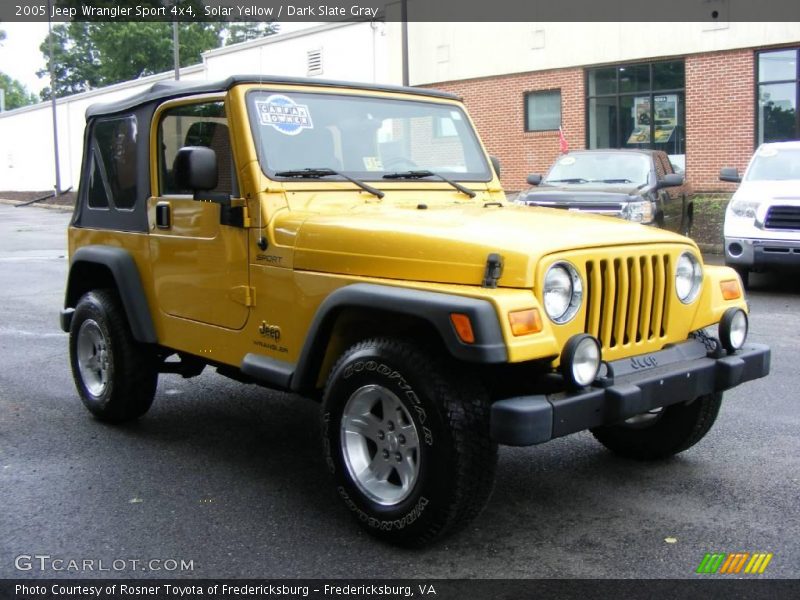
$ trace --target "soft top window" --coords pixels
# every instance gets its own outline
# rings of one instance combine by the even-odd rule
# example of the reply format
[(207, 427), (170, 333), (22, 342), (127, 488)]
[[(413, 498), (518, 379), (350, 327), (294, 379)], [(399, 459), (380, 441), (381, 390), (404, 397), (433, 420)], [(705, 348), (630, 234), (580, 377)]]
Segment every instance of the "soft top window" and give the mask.
[(137, 121), (135, 115), (100, 120), (93, 124), (91, 142), (92, 164), (89, 175), (90, 179), (89, 207), (94, 208), (106, 208), (110, 206), (124, 210), (131, 210), (136, 204), (138, 163), (137, 154)]

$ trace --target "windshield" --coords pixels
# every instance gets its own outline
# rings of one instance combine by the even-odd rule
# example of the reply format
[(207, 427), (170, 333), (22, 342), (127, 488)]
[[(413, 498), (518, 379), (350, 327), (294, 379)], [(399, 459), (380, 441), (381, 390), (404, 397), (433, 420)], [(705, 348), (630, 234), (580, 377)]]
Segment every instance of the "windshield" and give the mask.
[(631, 184), (642, 185), (647, 183), (650, 170), (650, 160), (645, 154), (623, 153), (593, 153), (568, 154), (559, 158), (553, 166), (543, 182), (556, 185), (564, 185), (595, 183), (624, 184)]
[(455, 105), (335, 94), (255, 91), (248, 94), (248, 106), (253, 134), (262, 168), (271, 177), (277, 172), (311, 169), (332, 169), (360, 179), (381, 180), (384, 175), (411, 170), (427, 170), (465, 181), (490, 181), (491, 173), (477, 138), (463, 111)]
[(757, 151), (747, 172), (745, 180), (750, 181), (781, 180), (800, 180), (800, 148), (780, 148), (766, 146)]

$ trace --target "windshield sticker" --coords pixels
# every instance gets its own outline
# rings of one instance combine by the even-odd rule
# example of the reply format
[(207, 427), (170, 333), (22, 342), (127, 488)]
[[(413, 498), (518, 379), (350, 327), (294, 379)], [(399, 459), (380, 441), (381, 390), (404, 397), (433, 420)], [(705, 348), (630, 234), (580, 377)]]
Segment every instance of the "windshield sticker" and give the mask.
[(772, 157), (777, 156), (778, 152), (775, 148), (771, 147), (764, 147), (759, 150), (758, 155), (761, 157)]
[(365, 168), (369, 171), (383, 171), (383, 165), (381, 160), (379, 157), (367, 156), (363, 157), (363, 161)]
[(575, 157), (568, 156), (564, 157), (560, 160), (558, 162), (559, 165), (565, 165), (563, 166), (573, 165), (576, 161)]
[(297, 135), (305, 129), (313, 129), (313, 124), (308, 106), (295, 103), (292, 99), (284, 95), (277, 94), (269, 96), (266, 100), (256, 100), (255, 103), (260, 123), (272, 127), (282, 134), (292, 136)]
[(452, 119), (456, 121), (460, 121), (461, 119), (461, 114), (457, 111), (454, 110), (449, 112)]

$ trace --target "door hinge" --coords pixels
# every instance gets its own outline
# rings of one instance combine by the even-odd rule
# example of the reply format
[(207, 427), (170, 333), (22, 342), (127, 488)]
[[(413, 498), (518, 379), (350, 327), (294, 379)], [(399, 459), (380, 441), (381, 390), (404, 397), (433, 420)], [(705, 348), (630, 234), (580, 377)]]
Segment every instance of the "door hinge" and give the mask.
[(234, 302), (241, 304), (247, 307), (255, 306), (256, 298), (256, 293), (255, 288), (248, 286), (237, 286), (232, 288), (229, 294), (229, 298)]
[(248, 208), (246, 202), (242, 208), (242, 228), (252, 228), (252, 222)]

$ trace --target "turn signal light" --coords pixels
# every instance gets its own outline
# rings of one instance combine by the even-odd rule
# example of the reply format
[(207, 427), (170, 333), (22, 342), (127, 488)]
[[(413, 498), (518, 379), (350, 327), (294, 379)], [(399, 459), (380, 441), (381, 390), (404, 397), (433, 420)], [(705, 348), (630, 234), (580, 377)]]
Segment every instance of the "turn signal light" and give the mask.
[(720, 283), (722, 293), (724, 300), (732, 300), (737, 299), (741, 297), (741, 290), (739, 284), (737, 280), (727, 280)]
[(509, 313), (509, 320), (512, 332), (514, 336), (520, 336), (540, 332), (543, 328), (541, 316), (537, 308), (516, 311)]
[(450, 313), (450, 319), (460, 340), (465, 343), (470, 344), (475, 343), (475, 337), (469, 317), (467, 315), (459, 313)]

